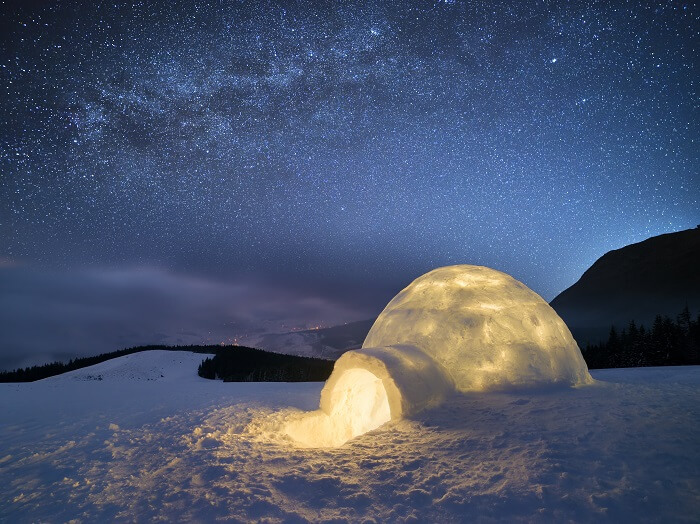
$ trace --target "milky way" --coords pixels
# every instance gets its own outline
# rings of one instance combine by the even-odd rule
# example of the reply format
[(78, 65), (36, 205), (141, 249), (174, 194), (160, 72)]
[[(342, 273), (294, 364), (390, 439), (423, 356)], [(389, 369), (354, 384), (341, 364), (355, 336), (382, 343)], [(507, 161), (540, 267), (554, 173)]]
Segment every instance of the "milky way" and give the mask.
[(179, 271), (228, 277), (251, 272), (272, 278), (358, 283), (359, 292), (379, 286), (395, 290), (432, 267), (456, 263), (486, 264), (513, 274), (550, 300), (605, 251), (656, 234), (695, 226), (699, 220), (697, 97), (692, 59), (698, 40), (698, 12), (691, 2), (458, 2), (440, 2), (54, 2), (5, 2), (2, 8), (0, 179), (0, 256), (9, 261), (58, 267), (159, 266)]

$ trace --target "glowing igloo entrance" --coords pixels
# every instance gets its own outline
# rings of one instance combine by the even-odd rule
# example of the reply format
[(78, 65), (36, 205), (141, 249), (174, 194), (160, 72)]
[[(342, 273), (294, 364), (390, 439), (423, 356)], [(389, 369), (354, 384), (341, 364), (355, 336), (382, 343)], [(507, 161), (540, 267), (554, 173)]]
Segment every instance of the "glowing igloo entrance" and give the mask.
[(355, 368), (347, 371), (342, 375), (331, 393), (330, 403), (331, 407), (330, 419), (338, 419), (347, 420), (351, 436), (355, 436), (377, 428), (391, 419), (387, 394), (381, 380), (365, 369)]
[(382, 381), (371, 372), (360, 368), (354, 368), (345, 371), (339, 378), (330, 392), (328, 401), (331, 408), (329, 413), (320, 410), (288, 424), (285, 431), (299, 444), (306, 447), (331, 447), (338, 446), (354, 437), (372, 430), (391, 420), (391, 415), (387, 393)]
[(393, 298), (374, 323), (361, 349), (347, 352), (338, 360), (321, 393), (320, 409), (289, 422), (285, 432), (302, 446), (315, 447), (337, 446), (390, 420), (400, 418), (441, 403), (448, 394), (457, 391), (484, 391), (544, 385), (577, 386), (593, 382), (581, 353), (565, 324), (552, 308), (537, 294), (507, 274), (481, 266), (458, 265), (436, 269), (418, 278)]

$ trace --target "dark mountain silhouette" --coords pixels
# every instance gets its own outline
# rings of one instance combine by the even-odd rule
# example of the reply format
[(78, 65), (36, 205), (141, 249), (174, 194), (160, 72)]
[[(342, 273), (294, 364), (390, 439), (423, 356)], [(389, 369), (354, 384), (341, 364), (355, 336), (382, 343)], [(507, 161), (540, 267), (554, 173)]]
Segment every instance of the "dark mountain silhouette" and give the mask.
[(700, 226), (694, 229), (661, 235), (606, 253), (591, 266), (574, 285), (562, 292), (550, 304), (564, 320), (581, 347), (607, 340), (612, 324), (619, 330), (628, 326), (631, 320), (651, 326), (657, 315), (667, 315), (674, 318), (686, 305), (692, 313), (700, 310)]

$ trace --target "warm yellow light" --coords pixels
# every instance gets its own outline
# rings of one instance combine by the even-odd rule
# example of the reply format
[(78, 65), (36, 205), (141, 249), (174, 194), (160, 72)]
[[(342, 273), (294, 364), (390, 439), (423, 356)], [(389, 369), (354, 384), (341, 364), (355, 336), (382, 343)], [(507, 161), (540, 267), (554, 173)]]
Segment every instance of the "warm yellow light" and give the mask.
[(363, 344), (363, 348), (374, 348), (400, 344), (413, 346), (432, 358), (448, 372), (458, 391), (478, 391), (547, 384), (577, 385), (591, 383), (591, 378), (579, 349), (565, 324), (552, 308), (536, 293), (507, 274), (483, 266), (455, 265), (436, 269), (421, 276), (395, 296), (376, 320)]
[(319, 410), (298, 417), (287, 425), (285, 432), (302, 446), (311, 447), (338, 446), (393, 419), (397, 419), (439, 404), (454, 391), (483, 391), (551, 384), (575, 386), (593, 382), (579, 349), (565, 324), (548, 304), (534, 292), (508, 275), (486, 267), (460, 265), (439, 268), (420, 277), (394, 297), (374, 323), (361, 349), (347, 352), (336, 362), (333, 372), (322, 391)]
[(289, 422), (285, 432), (302, 447), (337, 447), (356, 436), (366, 433), (382, 425), (392, 419), (386, 390), (380, 379), (367, 370), (356, 368), (345, 371), (338, 380), (330, 393), (331, 412), (327, 413), (321, 410), (309, 413)]

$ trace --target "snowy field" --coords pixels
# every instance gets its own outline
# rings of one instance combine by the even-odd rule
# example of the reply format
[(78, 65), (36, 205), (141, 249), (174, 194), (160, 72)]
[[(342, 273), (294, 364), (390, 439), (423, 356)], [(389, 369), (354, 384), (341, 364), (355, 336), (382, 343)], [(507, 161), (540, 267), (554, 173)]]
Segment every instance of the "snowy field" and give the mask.
[(278, 430), (296, 410), (317, 408), (321, 383), (225, 383), (197, 378), (196, 369), (204, 355), (179, 352), (155, 351), (131, 355), (35, 383), (0, 385), (0, 522), (123, 521), (264, 521), (579, 522), (700, 522), (700, 367), (631, 369), (592, 371), (597, 384), (583, 388), (456, 395), (441, 407), (382, 427), (333, 450), (298, 449)]

